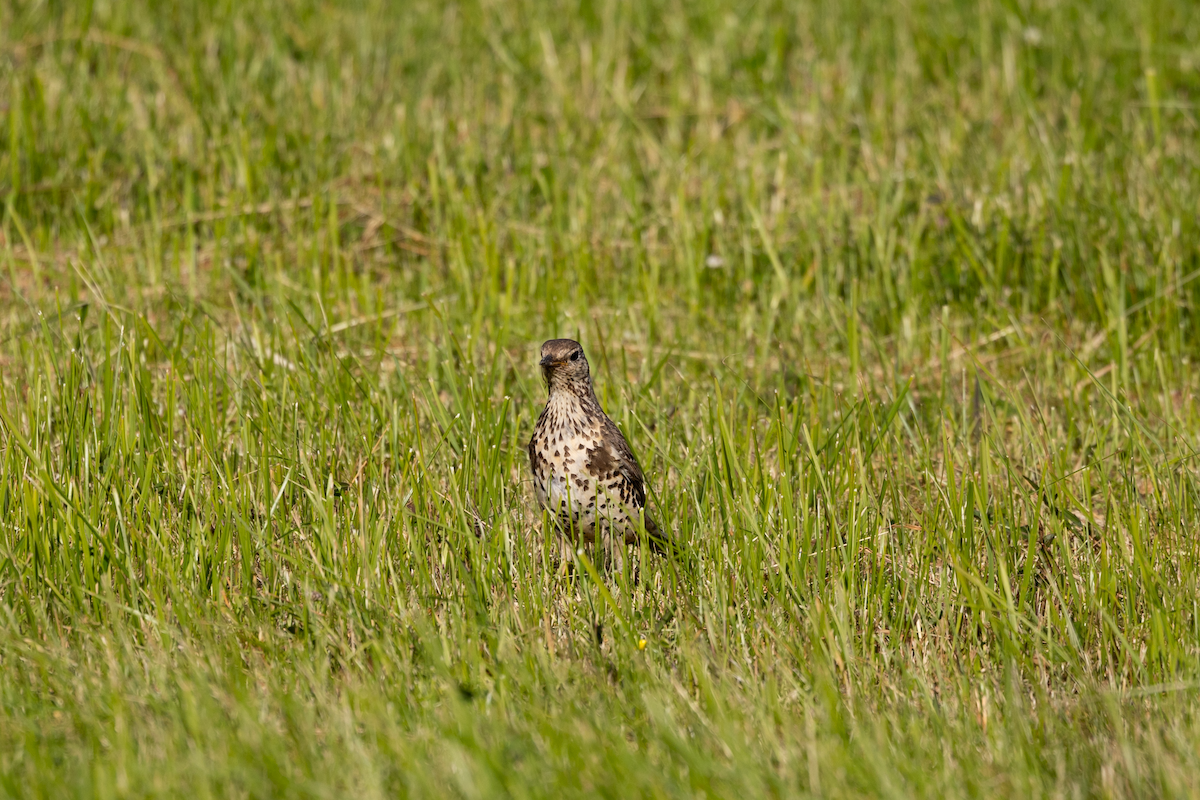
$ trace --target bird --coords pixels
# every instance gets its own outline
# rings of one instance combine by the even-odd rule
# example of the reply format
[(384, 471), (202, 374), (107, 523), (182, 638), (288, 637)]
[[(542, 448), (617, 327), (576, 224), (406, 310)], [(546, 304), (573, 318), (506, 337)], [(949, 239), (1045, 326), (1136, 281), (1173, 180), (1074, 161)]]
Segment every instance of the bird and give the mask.
[(548, 390), (548, 400), (536, 423), (528, 448), (535, 495), (539, 506), (549, 513), (565, 545), (581, 542), (601, 545), (597, 552), (603, 564), (611, 562), (619, 572), (623, 564), (623, 545), (636, 543), (644, 527), (652, 550), (666, 554), (670, 543), (646, 510), (645, 480), (642, 469), (622, 433), (603, 410), (595, 395), (589, 364), (580, 344), (572, 339), (551, 339), (541, 345), (539, 365)]

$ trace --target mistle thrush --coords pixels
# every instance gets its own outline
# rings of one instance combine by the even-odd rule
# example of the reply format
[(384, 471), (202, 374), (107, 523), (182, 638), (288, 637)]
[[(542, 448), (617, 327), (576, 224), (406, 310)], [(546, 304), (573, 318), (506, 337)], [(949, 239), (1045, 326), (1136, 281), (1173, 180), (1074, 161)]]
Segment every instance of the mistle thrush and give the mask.
[(643, 522), (653, 550), (665, 552), (667, 542), (645, 509), (646, 495), (642, 470), (620, 431), (604, 412), (595, 395), (587, 360), (579, 343), (568, 339), (553, 339), (542, 344), (540, 365), (550, 396), (538, 420), (528, 446), (535, 493), (539, 505), (552, 515), (559, 531), (569, 542), (600, 543), (599, 555), (621, 567), (623, 545), (637, 542)]

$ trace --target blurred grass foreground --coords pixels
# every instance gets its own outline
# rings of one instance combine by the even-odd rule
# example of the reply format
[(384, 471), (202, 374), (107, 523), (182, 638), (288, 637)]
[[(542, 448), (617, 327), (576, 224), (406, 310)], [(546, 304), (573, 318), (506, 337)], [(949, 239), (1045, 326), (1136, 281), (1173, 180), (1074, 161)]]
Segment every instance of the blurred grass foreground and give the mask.
[[(1198, 403), (1200, 6), (1185, 0), (955, 0), (684, 3), (637, 0), (317, 3), (0, 0), (0, 794), (16, 797), (521, 797), (1196, 796), (1200, 791), (1200, 410)], [(601, 400), (640, 454), (657, 518), (684, 546), (673, 560), (639, 552), (625, 575), (562, 571), (530, 492), (524, 447), (545, 394), (535, 367), (537, 345), (555, 335), (581, 339), (593, 365)]]

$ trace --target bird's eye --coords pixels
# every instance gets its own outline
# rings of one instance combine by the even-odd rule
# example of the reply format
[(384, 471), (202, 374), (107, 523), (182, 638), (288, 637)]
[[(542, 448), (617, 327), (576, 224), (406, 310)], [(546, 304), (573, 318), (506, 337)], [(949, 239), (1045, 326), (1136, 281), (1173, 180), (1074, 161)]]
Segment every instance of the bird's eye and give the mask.
[(578, 360), (582, 352), (577, 350), (573, 352), (569, 358), (570, 361), (574, 362)]

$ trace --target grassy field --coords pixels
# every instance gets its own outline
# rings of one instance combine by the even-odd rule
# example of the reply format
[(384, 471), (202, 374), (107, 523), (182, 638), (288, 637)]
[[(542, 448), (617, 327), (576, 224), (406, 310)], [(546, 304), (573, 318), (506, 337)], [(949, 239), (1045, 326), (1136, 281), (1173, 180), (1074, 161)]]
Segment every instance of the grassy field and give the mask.
[[(1200, 8), (1186, 0), (951, 0), (692, 3), (624, 0), (375, 3), (0, 0), (0, 794), (16, 797), (360, 797), (1200, 796), (1200, 384), (1193, 361), (1200, 355)], [(590, 354), (600, 399), (641, 457), (659, 522), (682, 544), (675, 559), (640, 552), (624, 575), (562, 570), (529, 486), (524, 448), (543, 400), (536, 348), (554, 335), (581, 339)]]

